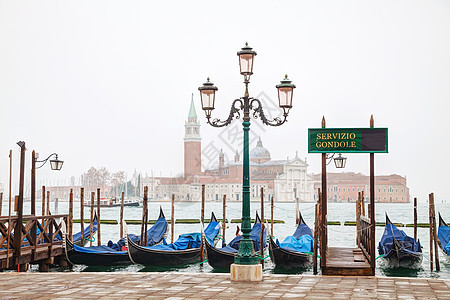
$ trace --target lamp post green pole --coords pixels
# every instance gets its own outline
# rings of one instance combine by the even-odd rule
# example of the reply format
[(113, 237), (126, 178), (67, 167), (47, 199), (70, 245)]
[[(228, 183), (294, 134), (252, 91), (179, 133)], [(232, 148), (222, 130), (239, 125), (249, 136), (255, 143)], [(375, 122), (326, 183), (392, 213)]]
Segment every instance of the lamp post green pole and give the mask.
[(263, 110), (261, 101), (255, 98), (249, 97), (248, 88), (250, 77), (253, 73), (253, 60), (256, 54), (246, 42), (246, 46), (241, 49), (237, 54), (239, 56), (240, 74), (244, 75), (245, 91), (244, 97), (234, 100), (231, 106), (230, 113), (227, 119), (223, 121), (216, 118), (211, 118), (211, 114), (215, 107), (215, 92), (219, 89), (208, 79), (199, 89), (202, 103), (202, 107), (205, 112), (208, 124), (214, 127), (223, 127), (229, 125), (234, 118), (239, 118), (241, 110), (243, 113), (243, 129), (244, 133), (243, 154), (243, 175), (242, 198), (242, 228), (243, 236), (241, 240), (238, 252), (235, 258), (235, 263), (239, 265), (255, 265), (259, 263), (258, 255), (254, 252), (253, 243), (250, 237), (251, 228), (250, 207), (250, 191), (249, 146), (250, 114), (251, 110), (254, 118), (260, 118), (263, 124), (270, 126), (280, 126), (286, 122), (289, 111), (292, 107), (292, 96), (295, 85), (291, 83), (287, 76), (276, 87), (278, 91), (279, 106), (283, 109), (283, 113), (282, 117), (277, 117), (272, 120), (268, 120), (265, 115)]
[(243, 171), (242, 202), (242, 230), (243, 236), (240, 242), (239, 250), (235, 259), (235, 264), (246, 265), (258, 264), (258, 258), (254, 250), (253, 243), (250, 237), (251, 228), (250, 207), (250, 182), (249, 159), (249, 134), (250, 128), (249, 105), (248, 93), (246, 88), (246, 94), (243, 99), (244, 100), (243, 137)]

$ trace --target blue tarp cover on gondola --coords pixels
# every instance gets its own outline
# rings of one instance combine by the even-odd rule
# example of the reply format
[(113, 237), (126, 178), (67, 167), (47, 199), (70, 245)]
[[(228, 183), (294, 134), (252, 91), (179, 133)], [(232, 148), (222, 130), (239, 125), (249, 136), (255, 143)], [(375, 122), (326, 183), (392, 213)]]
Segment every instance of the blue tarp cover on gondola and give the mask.
[(442, 248), (447, 255), (450, 255), (450, 227), (446, 226), (440, 226), (438, 229), (438, 233), (437, 237), (440, 241)]
[(81, 247), (76, 245), (73, 245), (74, 249), (78, 252), (87, 253), (94, 253), (98, 254), (103, 253), (125, 254), (128, 252), (126, 251), (119, 251), (112, 248), (104, 245), (98, 246), (85, 247)]
[[(78, 252), (87, 253), (95, 253), (99, 254), (103, 253), (107, 253), (124, 254), (128, 252), (126, 251), (120, 251), (125, 244), (123, 237), (122, 239), (118, 241), (119, 242), (113, 244), (110, 240), (107, 246), (106, 245), (96, 246), (86, 247), (82, 247), (75, 245), (73, 245), (74, 249)], [(129, 234), (130, 238), (135, 242), (139, 242), (139, 236), (133, 235), (135, 234)]]
[(403, 230), (398, 229), (395, 225), (391, 223), (387, 223), (382, 237), (379, 243), (378, 250), (380, 255), (389, 253), (393, 247), (393, 237), (395, 237), (396, 241), (401, 245), (402, 249), (413, 253), (418, 252), (422, 252), (422, 246), (420, 245), (420, 241), (415, 241), (414, 238), (407, 236)]
[[(147, 248), (155, 250), (171, 251), (191, 249), (192, 248), (199, 248), (201, 244), (201, 233), (188, 233), (180, 235), (178, 239), (172, 244), (167, 244), (164, 239), (164, 243), (159, 245), (153, 246), (148, 246)], [(214, 240), (220, 229), (219, 222), (214, 221), (210, 222), (204, 232), (206, 237), (209, 242)]]
[[(250, 237), (253, 243), (254, 248), (255, 252), (260, 250), (259, 244), (260, 246), (260, 241), (261, 223), (257, 223), (255, 224), (254, 224), (250, 233)], [(235, 253), (238, 251), (240, 242), (242, 238), (242, 236), (237, 236), (225, 247), (219, 249), (226, 252)], [(263, 247), (265, 248), (267, 243), (266, 238), (266, 231), (265, 228), (263, 234), (264, 238), (263, 243)]]
[[(86, 247), (81, 247), (74, 245), (75, 250), (79, 252), (90, 253), (110, 253), (121, 254), (128, 253), (125, 251), (121, 251), (125, 245), (125, 238), (122, 238), (116, 243), (109, 241), (107, 245), (96, 246)], [(153, 245), (161, 241), (167, 229), (167, 222), (165, 217), (160, 217), (156, 222), (147, 232), (147, 242)], [(140, 236), (130, 234), (128, 235), (133, 242), (138, 243), (140, 242)], [(93, 223), (96, 224), (96, 222)], [(96, 228), (96, 226), (93, 227)]]
[(314, 242), (311, 230), (307, 225), (302, 223), (298, 225), (296, 230), (293, 235), (286, 237), (282, 243), (279, 243), (278, 238), (276, 242), (279, 247), (287, 250), (294, 251), (302, 253), (307, 252), (312, 252), (314, 248)]

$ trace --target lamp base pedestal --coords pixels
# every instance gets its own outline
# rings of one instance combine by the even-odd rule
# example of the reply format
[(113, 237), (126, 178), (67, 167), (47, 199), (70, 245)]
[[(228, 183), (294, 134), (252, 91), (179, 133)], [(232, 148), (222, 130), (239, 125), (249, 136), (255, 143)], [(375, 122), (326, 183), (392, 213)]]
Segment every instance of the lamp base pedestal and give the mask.
[(241, 282), (246, 281), (262, 281), (263, 278), (262, 273), (262, 266), (261, 264), (249, 265), (239, 265), (234, 263), (230, 265), (230, 269), (231, 281), (237, 281)]

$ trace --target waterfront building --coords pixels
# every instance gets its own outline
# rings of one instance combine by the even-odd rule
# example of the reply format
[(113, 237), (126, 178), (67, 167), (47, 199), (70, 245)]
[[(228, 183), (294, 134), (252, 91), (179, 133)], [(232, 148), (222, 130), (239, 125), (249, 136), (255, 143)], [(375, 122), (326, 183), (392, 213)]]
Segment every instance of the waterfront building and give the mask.
[[(358, 192), (364, 191), (364, 194), (366, 201), (370, 201), (369, 177), (360, 173), (347, 172), (345, 173), (327, 173), (327, 194), (329, 202), (355, 202), (358, 196)], [(396, 174), (388, 175), (375, 176), (375, 202), (394, 203), (403, 203), (410, 202), (410, 196), (406, 178)], [(318, 199), (317, 191), (321, 186), (321, 174), (314, 175), (315, 183), (315, 192), (314, 199)]]

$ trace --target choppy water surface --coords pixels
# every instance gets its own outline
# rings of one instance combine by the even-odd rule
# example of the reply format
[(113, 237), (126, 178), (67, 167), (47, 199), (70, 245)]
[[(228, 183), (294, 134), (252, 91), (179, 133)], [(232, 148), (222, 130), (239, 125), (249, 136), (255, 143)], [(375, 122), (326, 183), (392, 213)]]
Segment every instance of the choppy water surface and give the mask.
[[(418, 237), (423, 247), (424, 258), (421, 268), (417, 270), (397, 269), (388, 269), (382, 266), (382, 260), (377, 260), (376, 274), (380, 276), (401, 276), (450, 278), (450, 260), (446, 259), (440, 250), (441, 272), (430, 272), (429, 251), (429, 228), (418, 228)], [(145, 267), (141, 265), (132, 265), (124, 267), (95, 267), (75, 266), (72, 271), (105, 271), (138, 272), (166, 271), (189, 272), (215, 272), (207, 263), (202, 266), (198, 264), (187, 266), (183, 268), (165, 268)], [(284, 220), (286, 224), (274, 224), (274, 236), (281, 240), (295, 231), (295, 203), (275, 203), (274, 219)], [(385, 222), (384, 215), (387, 211), (392, 222), (405, 224), (413, 223), (413, 204), (376, 204), (376, 222)], [(329, 246), (344, 247), (354, 247), (356, 243), (356, 226), (328, 226)], [(355, 220), (355, 203), (328, 203), (328, 220), (344, 222)], [(200, 218), (201, 202), (175, 202), (175, 219), (188, 218)], [(159, 212), (159, 206), (163, 208), (166, 218), (170, 220), (171, 208), (171, 202), (149, 202), (149, 219), (157, 219)], [(102, 243), (106, 244), (108, 240), (117, 241), (119, 237), (119, 225), (111, 225), (101, 224), (101, 235)], [(300, 208), (305, 221), (312, 228), (314, 223), (314, 203), (300, 203)], [(230, 221), (241, 217), (241, 203), (234, 202), (227, 203), (226, 218)], [(222, 218), (222, 202), (207, 202), (205, 206), (205, 219), (210, 217), (212, 211), (218, 218)], [(200, 231), (200, 224), (175, 224), (175, 236), (184, 233)], [(125, 207), (124, 218), (129, 219), (140, 220), (142, 216), (142, 207)], [(120, 207), (102, 208), (101, 213), (101, 218), (119, 220)], [(418, 223), (428, 223), (428, 203), (418, 203)], [(436, 203), (436, 215), (440, 211), (447, 223), (450, 223), (450, 203)], [(225, 239), (229, 242), (235, 235), (237, 224), (228, 223)], [(269, 258), (264, 265), (264, 273), (283, 273), (283, 270), (275, 270)], [(59, 202), (59, 213), (68, 213), (68, 202)], [(128, 225), (128, 233), (140, 233), (140, 225)], [(256, 210), (260, 211), (260, 203), (251, 202), (251, 214), (254, 218)], [(384, 227), (376, 227), (376, 246), (383, 233)], [(74, 213), (74, 218), (79, 219), (79, 204), (75, 202)], [(270, 204), (266, 203), (264, 208), (266, 218), (270, 218)], [(413, 227), (401, 227), (408, 235), (413, 236)], [(312, 274), (312, 268), (295, 272), (297, 273)], [(25, 212), (29, 213), (29, 203), (25, 203)], [(74, 232), (79, 231), (79, 224), (74, 224)], [(89, 208), (85, 208), (85, 217), (89, 215)], [(40, 212), (41, 208), (37, 206), (36, 211)], [(53, 202), (50, 209), (54, 211)], [(60, 271), (58, 268), (53, 271)]]

